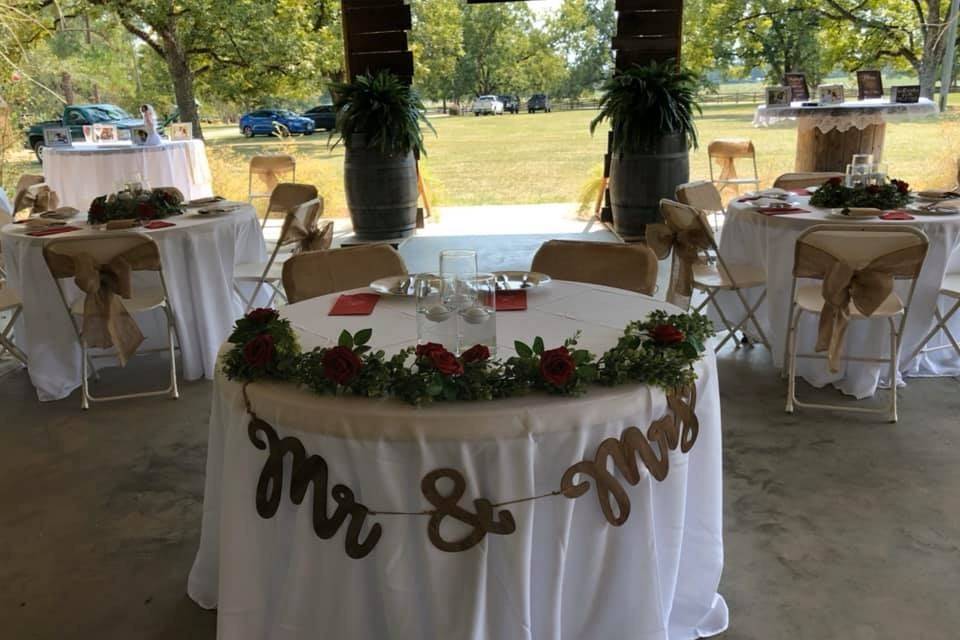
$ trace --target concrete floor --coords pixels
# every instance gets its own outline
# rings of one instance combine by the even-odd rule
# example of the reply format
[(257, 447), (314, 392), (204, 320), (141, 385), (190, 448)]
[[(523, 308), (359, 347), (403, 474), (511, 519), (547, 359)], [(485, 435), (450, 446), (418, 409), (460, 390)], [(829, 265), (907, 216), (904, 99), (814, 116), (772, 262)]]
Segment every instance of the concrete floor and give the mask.
[[(960, 390), (954, 379), (914, 380), (902, 391), (902, 421), (895, 425), (817, 412), (783, 414), (783, 382), (771, 370), (766, 352), (758, 349), (725, 352), (720, 359), (724, 436), (726, 563), (721, 589), (731, 609), (731, 627), (724, 640), (957, 639), (960, 611), (955, 602), (960, 586)], [(162, 399), (104, 404), (82, 413), (77, 395), (58, 403), (38, 404), (24, 371), (18, 369), (0, 380), (0, 639), (214, 639), (216, 614), (200, 610), (185, 595), (185, 581), (198, 543), (210, 383), (185, 383), (180, 401)], [(108, 375), (101, 384), (114, 389), (161, 380), (165, 370), (158, 356), (137, 361), (123, 374)], [(806, 392), (835, 398), (832, 392)]]

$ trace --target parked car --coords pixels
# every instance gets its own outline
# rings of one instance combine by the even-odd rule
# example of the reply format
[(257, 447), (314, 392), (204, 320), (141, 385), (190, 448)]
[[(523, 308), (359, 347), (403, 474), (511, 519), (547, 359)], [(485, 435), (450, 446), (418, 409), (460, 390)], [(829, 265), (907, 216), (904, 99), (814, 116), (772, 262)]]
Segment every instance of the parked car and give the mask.
[(336, 114), (333, 105), (320, 105), (310, 109), (303, 114), (304, 117), (312, 119), (317, 130), (321, 129), (331, 131), (336, 127)]
[(295, 133), (310, 135), (314, 133), (316, 127), (313, 119), (298, 115), (291, 111), (283, 109), (262, 109), (245, 114), (240, 118), (239, 127), (242, 134), (248, 138), (258, 135), (265, 135)]
[(498, 114), (502, 115), (504, 110), (504, 103), (499, 100), (495, 95), (484, 95), (478, 97), (473, 104), (472, 110), (475, 116), (486, 115), (493, 115)]
[(551, 105), (549, 97), (545, 94), (533, 94), (527, 103), (527, 109), (528, 113), (534, 113), (538, 111), (543, 111), (549, 113), (551, 110)]
[(504, 112), (508, 112), (516, 114), (520, 111), (520, 101), (518, 96), (501, 95), (497, 97), (504, 104)]
[(62, 116), (58, 119), (54, 119), (34, 124), (27, 128), (25, 146), (33, 150), (38, 160), (42, 162), (44, 147), (44, 129), (58, 127), (66, 127), (70, 129), (72, 139), (76, 141), (84, 141), (83, 126), (99, 123), (116, 125), (119, 130), (127, 130), (145, 125), (143, 120), (132, 116), (122, 109), (112, 104), (83, 104), (65, 106)]

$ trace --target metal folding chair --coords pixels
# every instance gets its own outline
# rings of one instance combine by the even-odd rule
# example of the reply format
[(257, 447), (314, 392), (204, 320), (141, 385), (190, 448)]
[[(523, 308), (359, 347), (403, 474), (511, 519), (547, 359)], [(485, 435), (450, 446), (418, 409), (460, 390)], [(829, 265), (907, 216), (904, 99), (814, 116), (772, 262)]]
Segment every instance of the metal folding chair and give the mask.
[[(727, 188), (732, 188), (739, 194), (739, 186), (752, 184), (759, 190), (760, 183), (756, 160), (755, 148), (751, 140), (740, 139), (719, 139), (711, 142), (708, 146), (708, 164), (710, 180), (721, 192)], [(751, 159), (753, 171), (753, 177), (739, 177), (736, 167), (736, 159)], [(714, 160), (719, 165), (719, 173), (715, 178), (714, 171)]]
[[(960, 273), (946, 275), (941, 285), (939, 295), (955, 300), (953, 304), (945, 314), (941, 314), (939, 306), (935, 307), (934, 314), (936, 321), (935, 325), (911, 355), (908, 361), (912, 360), (922, 353), (952, 348), (960, 358), (960, 344), (949, 328), (948, 322), (960, 309)], [(926, 346), (939, 332), (943, 332), (950, 344), (931, 347)]]
[[(255, 199), (269, 199), (277, 186), (282, 182), (296, 183), (296, 160), (290, 155), (259, 155), (251, 158), (249, 166), (248, 179), (248, 203), (253, 204)], [(254, 175), (267, 187), (265, 191), (253, 191), (253, 185)], [(282, 180), (283, 174), (290, 174), (289, 180)], [(269, 210), (264, 217), (262, 229), (265, 225)]]

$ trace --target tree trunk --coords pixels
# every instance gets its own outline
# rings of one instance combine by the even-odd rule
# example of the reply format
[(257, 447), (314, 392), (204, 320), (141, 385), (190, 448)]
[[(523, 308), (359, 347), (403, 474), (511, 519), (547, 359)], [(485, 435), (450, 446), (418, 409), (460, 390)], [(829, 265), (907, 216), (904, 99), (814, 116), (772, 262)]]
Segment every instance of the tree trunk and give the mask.
[(98, 85), (93, 83), (92, 90), (93, 103), (101, 103), (101, 98)]
[(203, 139), (199, 116), (195, 98), (194, 85), (194, 75), (189, 65), (189, 61), (175, 34), (165, 33), (163, 36), (165, 57), (170, 75), (173, 82), (176, 100), (179, 112), (179, 122), (192, 122), (194, 138)]
[(71, 105), (75, 103), (75, 94), (71, 74), (64, 70), (61, 74), (61, 90), (66, 104)]
[(922, 57), (917, 68), (922, 97), (932, 98), (945, 47), (944, 37), (945, 33), (945, 25), (940, 25), (940, 10), (939, 3), (935, 0), (928, 3), (927, 20), (922, 32), (924, 36)]

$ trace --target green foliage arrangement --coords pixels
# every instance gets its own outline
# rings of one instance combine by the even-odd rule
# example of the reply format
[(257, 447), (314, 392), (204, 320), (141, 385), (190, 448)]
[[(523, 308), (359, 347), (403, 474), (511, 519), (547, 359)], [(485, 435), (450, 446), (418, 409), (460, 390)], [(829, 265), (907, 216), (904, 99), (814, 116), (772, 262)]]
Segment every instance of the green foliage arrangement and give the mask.
[(382, 70), (373, 75), (367, 74), (359, 76), (352, 82), (332, 84), (331, 91), (335, 98), (334, 107), (337, 114), (337, 132), (341, 135), (334, 147), (343, 139), (349, 147), (357, 135), (361, 135), (366, 147), (377, 150), (386, 155), (405, 155), (411, 151), (426, 156), (420, 122), (436, 133), (424, 114), (425, 108), (417, 94), (390, 71)]
[(688, 147), (697, 148), (698, 142), (693, 114), (702, 112), (695, 96), (699, 83), (697, 75), (671, 60), (660, 63), (653, 61), (645, 66), (637, 65), (616, 74), (605, 83), (599, 104), (600, 112), (589, 124), (592, 135), (598, 125), (607, 120), (611, 122), (613, 133), (613, 151), (620, 153), (637, 153), (654, 147), (664, 135), (679, 133), (685, 137)]
[(126, 191), (97, 197), (91, 203), (88, 213), (88, 224), (101, 224), (114, 220), (132, 219), (149, 220), (155, 220), (181, 214), (183, 210), (181, 197), (169, 190), (161, 188), (153, 190), (136, 192)]
[(224, 371), (229, 379), (247, 381), (270, 379), (293, 381), (321, 395), (350, 395), (374, 398), (393, 396), (417, 407), (440, 401), (470, 401), (514, 397), (537, 391), (564, 396), (577, 396), (586, 393), (591, 384), (612, 385), (644, 383), (670, 390), (686, 387), (696, 379), (694, 365), (705, 351), (705, 341), (714, 331), (708, 318), (697, 313), (669, 315), (661, 310), (651, 313), (645, 320), (629, 323), (617, 344), (598, 358), (586, 350), (576, 348), (578, 336), (569, 337), (562, 345), (548, 350), (539, 336), (529, 344), (518, 341), (513, 344), (517, 355), (504, 360), (492, 359), (488, 348), (478, 344), (457, 356), (435, 342), (401, 350), (391, 358), (367, 346), (373, 334), (369, 328), (353, 334), (342, 332), (337, 345), (301, 354), (292, 327), (272, 309), (255, 309), (239, 320), (228, 341), (235, 346), (225, 356)]
[(888, 183), (883, 185), (860, 185), (853, 187), (848, 187), (843, 184), (843, 179), (839, 177), (834, 177), (819, 187), (811, 196), (810, 204), (817, 207), (830, 208), (841, 208), (856, 207), (886, 209), (894, 209), (906, 205), (909, 201), (909, 184), (901, 180), (893, 179)]

